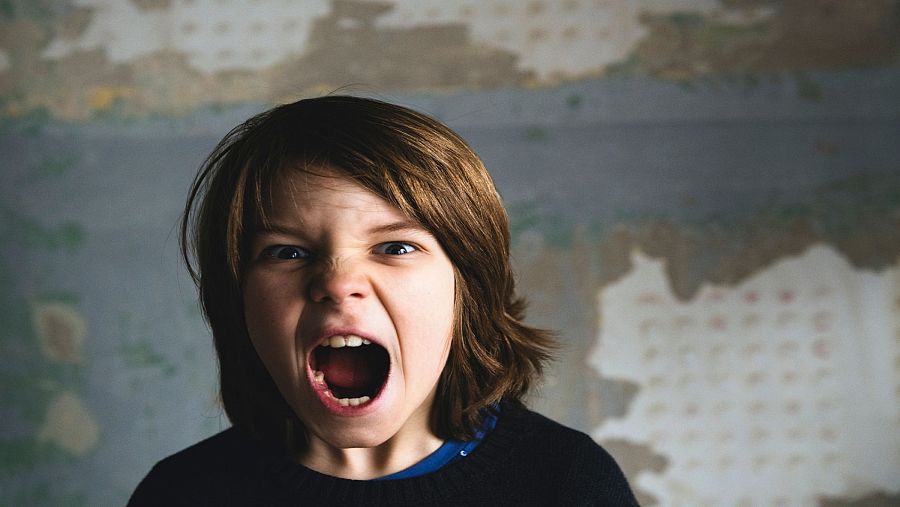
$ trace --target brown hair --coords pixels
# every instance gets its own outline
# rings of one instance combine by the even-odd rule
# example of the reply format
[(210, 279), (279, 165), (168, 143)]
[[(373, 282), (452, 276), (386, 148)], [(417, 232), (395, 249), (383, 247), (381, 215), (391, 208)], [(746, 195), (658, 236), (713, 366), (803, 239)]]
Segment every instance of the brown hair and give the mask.
[(326, 167), (364, 186), (420, 223), (437, 239), (456, 269), (456, 313), (449, 359), (440, 377), (431, 427), (442, 438), (464, 439), (472, 435), (486, 410), (503, 400), (518, 403), (541, 373), (555, 343), (549, 334), (523, 324), (524, 301), (516, 296), (510, 263), (508, 218), (492, 181), (480, 159), (459, 136), (434, 119), (409, 109), (375, 100), (345, 96), (328, 96), (279, 106), (251, 118), (228, 133), (204, 162), (192, 185), (181, 224), (181, 250), (199, 290), (201, 303), (212, 332), (219, 361), (221, 401), (231, 422), (267, 439), (273, 436), (293, 449), (302, 444), (303, 426), (279, 392), (251, 344), (243, 317), (242, 280), (250, 239), (256, 225), (264, 222), (271, 189), (285, 169), (309, 170)]

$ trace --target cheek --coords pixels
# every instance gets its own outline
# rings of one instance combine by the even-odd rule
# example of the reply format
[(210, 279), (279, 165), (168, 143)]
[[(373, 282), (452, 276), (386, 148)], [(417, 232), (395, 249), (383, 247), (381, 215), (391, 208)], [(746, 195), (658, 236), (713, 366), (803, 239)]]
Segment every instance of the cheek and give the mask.
[(288, 297), (289, 288), (266, 277), (249, 274), (244, 286), (244, 311), (248, 334), (257, 352), (268, 366), (272, 357), (287, 357), (285, 347), (293, 347), (296, 322), (296, 318), (291, 316), (299, 312), (296, 301)]
[(404, 292), (403, 297), (405, 309), (395, 321), (398, 325), (404, 356), (408, 365), (427, 375), (438, 375), (442, 369), (449, 352), (455, 317), (455, 281), (451, 271), (450, 275), (440, 272), (438, 276), (429, 277), (429, 284), (408, 284), (407, 287), (420, 287)]
[(265, 334), (265, 323), (271, 323), (270, 315), (273, 313), (272, 308), (271, 293), (265, 290), (264, 285), (258, 277), (248, 276), (244, 286), (244, 291), (243, 298), (245, 319), (251, 338), (256, 343), (255, 338), (261, 334)]

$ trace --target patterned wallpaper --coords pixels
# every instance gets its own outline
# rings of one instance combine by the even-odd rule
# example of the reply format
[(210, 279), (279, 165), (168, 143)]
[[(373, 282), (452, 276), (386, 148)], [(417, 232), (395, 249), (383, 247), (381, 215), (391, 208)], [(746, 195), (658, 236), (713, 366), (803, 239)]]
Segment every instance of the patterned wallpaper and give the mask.
[(120, 505), (155, 461), (227, 426), (216, 401), (214, 352), (189, 279), (177, 259), (176, 223), (192, 175), (207, 152), (232, 126), (269, 105), (338, 89), (394, 101), (433, 114), (461, 133), (486, 161), (511, 215), (517, 276), (534, 324), (559, 330), (564, 349), (531, 405), (601, 441), (625, 469), (643, 505), (900, 505), (900, 47), (900, 2), (893, 0), (486, 0), (482, 1), (224, 0), (0, 0), (0, 350), (0, 505)]

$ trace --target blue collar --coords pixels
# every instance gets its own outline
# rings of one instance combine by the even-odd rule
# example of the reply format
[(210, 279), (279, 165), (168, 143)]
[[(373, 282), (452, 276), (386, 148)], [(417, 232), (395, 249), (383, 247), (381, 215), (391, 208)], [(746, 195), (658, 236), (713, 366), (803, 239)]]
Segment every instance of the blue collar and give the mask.
[(375, 480), (391, 480), (406, 479), (425, 475), (436, 471), (451, 463), (468, 456), (481, 442), (485, 437), (497, 424), (497, 409), (489, 411), (480, 428), (472, 439), (468, 441), (447, 440), (436, 450), (415, 464), (403, 470), (381, 477)]

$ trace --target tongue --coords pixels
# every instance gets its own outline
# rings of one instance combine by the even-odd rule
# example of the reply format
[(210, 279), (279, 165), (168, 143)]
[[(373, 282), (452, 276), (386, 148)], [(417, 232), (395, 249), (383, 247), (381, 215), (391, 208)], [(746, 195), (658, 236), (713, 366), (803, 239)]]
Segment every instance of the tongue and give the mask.
[(324, 365), (319, 365), (325, 375), (326, 382), (330, 385), (348, 389), (360, 389), (374, 383), (374, 373), (366, 356), (350, 347), (331, 350)]

